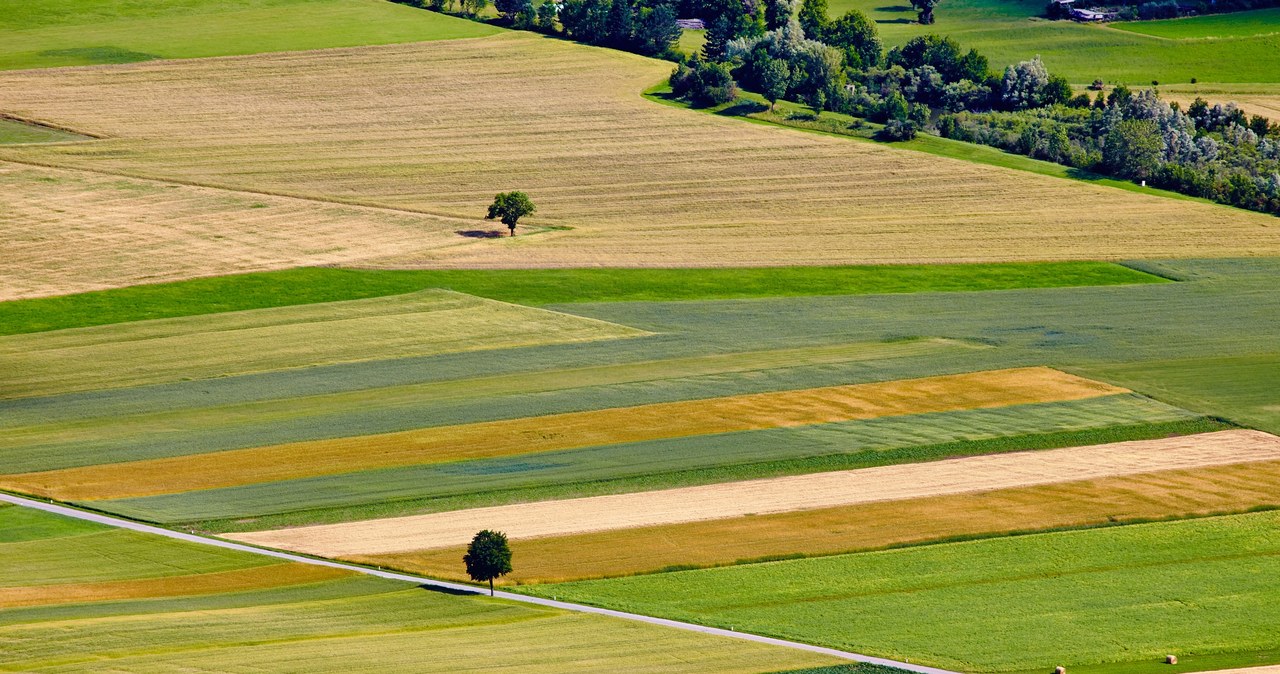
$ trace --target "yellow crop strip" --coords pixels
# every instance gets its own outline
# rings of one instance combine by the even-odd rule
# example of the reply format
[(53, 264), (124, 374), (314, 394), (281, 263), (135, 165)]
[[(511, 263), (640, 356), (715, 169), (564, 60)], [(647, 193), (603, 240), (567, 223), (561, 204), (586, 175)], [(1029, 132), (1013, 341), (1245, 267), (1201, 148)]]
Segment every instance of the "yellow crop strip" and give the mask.
[(1046, 368), (1023, 368), (885, 382), (746, 395), (433, 428), (389, 434), (300, 443), (0, 477), (0, 487), (65, 500), (98, 500), (156, 495), (397, 466), (534, 453), (580, 447), (729, 432), (826, 423), (885, 416), (1009, 406), (1019, 404), (1082, 399), (1120, 393), (1128, 390)]

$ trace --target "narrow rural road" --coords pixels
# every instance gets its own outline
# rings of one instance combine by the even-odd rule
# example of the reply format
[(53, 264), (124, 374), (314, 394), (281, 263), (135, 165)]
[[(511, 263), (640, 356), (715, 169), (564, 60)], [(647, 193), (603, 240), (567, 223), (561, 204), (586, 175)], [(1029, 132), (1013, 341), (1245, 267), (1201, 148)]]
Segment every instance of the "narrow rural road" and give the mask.
[[(381, 570), (261, 548), (220, 539), (186, 533), (0, 492), (0, 501), (56, 514), (130, 530), (191, 542), (277, 558), (289, 561), (348, 570), (389, 579), (409, 582), (431, 587), (482, 595), (483, 591), (473, 586), (432, 579), (414, 575)], [(495, 594), (498, 598), (575, 612), (601, 615), (707, 634), (802, 650), (849, 660), (888, 666), (922, 674), (959, 674), (952, 671), (870, 656), (802, 643), (638, 614), (500, 591)]]

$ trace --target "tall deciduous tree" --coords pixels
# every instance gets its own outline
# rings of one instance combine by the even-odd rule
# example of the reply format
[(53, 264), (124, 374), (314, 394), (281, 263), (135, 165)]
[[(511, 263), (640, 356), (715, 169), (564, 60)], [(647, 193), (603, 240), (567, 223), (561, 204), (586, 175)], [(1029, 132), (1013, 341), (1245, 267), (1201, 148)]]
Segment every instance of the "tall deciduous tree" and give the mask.
[(500, 193), (495, 196), (494, 201), (489, 207), (486, 219), (498, 219), (508, 227), (513, 237), (518, 220), (522, 217), (532, 214), (536, 211), (536, 207), (525, 193), (518, 191)]
[(824, 34), (823, 41), (845, 51), (845, 62), (849, 67), (859, 70), (868, 69), (878, 66), (881, 60), (882, 48), (874, 23), (858, 10), (852, 9), (828, 25)]
[(493, 580), (512, 571), (512, 554), (505, 533), (489, 530), (482, 530), (475, 535), (469, 545), (463, 559), (468, 574), (471, 579), (478, 582), (489, 582), (492, 597), (494, 593)]
[(911, 0), (912, 7), (918, 12), (918, 20), (921, 25), (930, 25), (935, 22), (934, 13), (934, 8), (939, 2), (939, 0)]
[(786, 62), (780, 59), (766, 58), (758, 67), (758, 76), (764, 97), (769, 101), (771, 111), (776, 105), (776, 101), (784, 97), (790, 84), (792, 72)]
[(810, 39), (822, 41), (826, 41), (826, 30), (830, 22), (828, 15), (828, 7), (827, 0), (802, 0), (798, 16), (799, 22), (806, 36)]

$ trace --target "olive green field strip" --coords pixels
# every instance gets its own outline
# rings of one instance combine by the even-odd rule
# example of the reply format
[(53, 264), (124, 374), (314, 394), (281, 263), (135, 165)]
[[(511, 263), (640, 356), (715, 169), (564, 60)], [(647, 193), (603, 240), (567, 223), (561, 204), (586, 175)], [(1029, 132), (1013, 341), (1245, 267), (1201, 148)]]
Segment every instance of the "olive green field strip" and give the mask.
[[(1074, 401), (1030, 404), (972, 410), (884, 417), (855, 421), (609, 445), (500, 458), (421, 465), (127, 499), (87, 501), (92, 507), (143, 520), (169, 523), (235, 519), (283, 513), (305, 520), (308, 511), (326, 510), (324, 517), (336, 516), (332, 509), (348, 509), (345, 519), (364, 519), (363, 506), (387, 507), (394, 502), (405, 508), (450, 509), (449, 498), (477, 499), (486, 494), (502, 499), (543, 500), (540, 491), (549, 487), (626, 490), (627, 480), (642, 480), (642, 489), (736, 480), (742, 476), (790, 474), (910, 462), (970, 454), (1028, 449), (1023, 438), (1048, 434), (1132, 428), (1198, 420), (1198, 415), (1133, 394), (1121, 394)], [(991, 447), (983, 441), (991, 438), (1008, 441)]]
[(0, 532), (24, 530), (27, 540), (0, 543), (0, 650), (0, 670), (30, 672), (169, 672), (177, 670), (345, 672), (358, 660), (361, 670), (451, 672), (469, 668), (480, 670), (619, 672), (646, 671), (696, 674), (715, 672), (757, 674), (836, 664), (840, 660), (812, 653), (602, 617), (425, 590), (404, 582), (377, 578), (342, 569), (303, 564), (73, 520), (52, 514), (8, 506), (0, 508)]
[[(1280, 233), (1267, 215), (1155, 196), (692, 112), (645, 101), (639, 93), (670, 74), (670, 63), (513, 31), (485, 38), (296, 53), (0, 73), (0, 95), (17, 114), (109, 137), (86, 145), (5, 146), (0, 159), (206, 186), (392, 208), (466, 221), (450, 229), (458, 246), (405, 240), (402, 251), (368, 255), (368, 266), (536, 267), (828, 264), (1258, 255), (1280, 252)], [(528, 192), (540, 210), (510, 239), (474, 236), (501, 228), (480, 220), (494, 193), (509, 186)], [(34, 279), (49, 276), (49, 260), (4, 259)], [(154, 265), (191, 266), (195, 276), (203, 262), (160, 254)], [(79, 252), (85, 258), (116, 255), (115, 247), (105, 243)], [(84, 278), (58, 277), (60, 283), (105, 283), (87, 266)], [(25, 217), (3, 223), (17, 233), (34, 229)], [(45, 227), (50, 234), (75, 225), (74, 217)], [(290, 237), (302, 237), (306, 227), (296, 224)]]
[[(11, 471), (27, 471), (233, 449), (261, 445), (410, 430), (431, 421), (442, 425), (580, 411), (639, 403), (664, 402), (821, 385), (860, 379), (858, 367), (908, 358), (920, 358), (990, 348), (982, 345), (939, 339), (918, 339), (881, 343), (840, 344), (727, 354), (717, 354), (583, 367), (558, 368), (354, 390), (346, 392), (201, 406), (159, 404), (138, 414), (101, 404), (101, 393), (61, 420), (47, 405), (20, 410), (25, 401), (0, 402), (0, 465)], [(354, 366), (387, 372), (385, 361)], [(410, 360), (400, 359), (394, 362), (408, 369)], [(152, 389), (147, 389), (147, 398), (157, 398)]]
[(1239, 657), (1221, 665), (1274, 662), (1280, 612), (1275, 577), (1280, 571), (1280, 512), (1255, 513), (1022, 536), (682, 572), (525, 587), (520, 592), (785, 637), (889, 657), (908, 656), (912, 662), (972, 672), (1050, 671), (1056, 662), (1085, 672), (1090, 665), (1110, 665), (1094, 671), (1162, 672), (1164, 655)]
[(997, 407), (1026, 403), (1085, 399), (1126, 392), (1120, 388), (1046, 368), (1022, 368), (907, 380), (788, 391), (640, 406), (457, 426), (434, 427), (398, 433), (273, 446), (0, 477), (0, 486), (22, 492), (73, 501), (128, 498), (344, 473), (356, 470), (529, 454), (589, 446), (740, 431), (801, 426), (906, 414)]
[(654, 491), (495, 507), (377, 520), (225, 535), (234, 540), (323, 556), (373, 555), (459, 545), (469, 541), (477, 530), (490, 527), (519, 539), (719, 519), (1000, 489), (1140, 473), (1280, 459), (1280, 438), (1259, 431), (1235, 430), (1162, 440), (1137, 441), (1043, 451), (1011, 453)]
[(401, 296), (166, 319), (0, 337), (0, 365), (6, 372), (0, 397), (41, 396), (114, 387), (127, 387), (352, 361), (639, 336), (647, 333), (604, 322), (439, 290), (428, 290)]
[[(353, 263), (368, 257), (452, 245), (460, 238), (454, 232), (473, 223), (426, 214), (194, 186), (81, 171), (0, 162), (0, 204), (6, 216), (0, 224), (0, 236), (6, 243), (0, 269), (0, 300), (55, 295), (193, 277), (311, 265)], [(94, 141), (83, 147), (98, 147), (103, 141)]]
[[(519, 562), (500, 584), (539, 584), (668, 571), (681, 568), (720, 566), (800, 556), (818, 556), (975, 537), (988, 537), (1058, 528), (1100, 526), (1154, 519), (1209, 515), (1280, 506), (1280, 460), (1147, 473), (982, 492), (863, 504), (824, 509), (520, 540), (512, 548)], [(467, 577), (456, 561), (465, 554), (465, 545), (446, 548), (350, 557), (359, 563), (466, 582)]]

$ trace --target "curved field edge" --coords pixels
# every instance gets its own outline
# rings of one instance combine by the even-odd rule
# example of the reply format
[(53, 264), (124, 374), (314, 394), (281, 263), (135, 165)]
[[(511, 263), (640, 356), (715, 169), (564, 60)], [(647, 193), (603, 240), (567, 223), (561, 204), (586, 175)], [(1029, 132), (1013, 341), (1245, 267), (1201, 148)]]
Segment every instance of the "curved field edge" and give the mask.
[(1114, 262), (1065, 262), (871, 266), (636, 269), (415, 270), (372, 270), (314, 267), (223, 276), (141, 285), (62, 296), (0, 302), (0, 336), (144, 320), (386, 296), (439, 288), (529, 306), (592, 302), (681, 301), (767, 297), (1007, 290), (1018, 288), (1063, 287), (1158, 283), (1164, 279)]
[(1270, 579), (1280, 563), (1280, 541), (1273, 534), (1280, 513), (1266, 512), (995, 539), (828, 557), (573, 583), (521, 587), (521, 592), (755, 632), (894, 657), (909, 657), (915, 662), (982, 672), (1017, 672), (1063, 664), (1072, 669), (1092, 665), (1126, 671), (1145, 666), (1154, 672), (1165, 654), (1219, 655), (1235, 662), (1271, 654), (1262, 664), (1273, 661), (1278, 589)]

